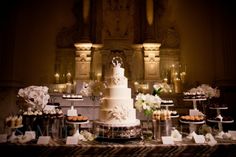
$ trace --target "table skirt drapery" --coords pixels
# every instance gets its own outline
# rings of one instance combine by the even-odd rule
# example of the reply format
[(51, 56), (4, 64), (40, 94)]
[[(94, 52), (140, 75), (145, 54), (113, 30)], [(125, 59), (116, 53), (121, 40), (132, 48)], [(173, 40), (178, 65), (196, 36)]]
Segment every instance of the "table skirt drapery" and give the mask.
[(231, 157), (236, 156), (236, 141), (227, 143), (229, 142), (217, 143), (216, 145), (212, 146), (205, 144), (201, 144), (185, 143), (181, 142), (174, 145), (166, 145), (159, 143), (155, 141), (140, 141), (124, 143), (98, 142), (99, 141), (85, 142), (81, 142), (76, 145), (65, 145), (63, 141), (59, 141), (48, 144), (50, 145), (38, 145), (34, 143), (30, 144), (20, 144), (4, 143), (0, 144), (0, 150), (1, 154), (5, 154), (6, 156), (10, 156), (39, 157), (77, 157), (75, 156), (83, 157), (94, 156), (98, 157), (102, 157), (106, 156), (108, 157), (112, 156), (127, 157), (170, 157), (177, 156), (181, 157), (210, 156), (218, 157), (220, 156), (227, 157)]

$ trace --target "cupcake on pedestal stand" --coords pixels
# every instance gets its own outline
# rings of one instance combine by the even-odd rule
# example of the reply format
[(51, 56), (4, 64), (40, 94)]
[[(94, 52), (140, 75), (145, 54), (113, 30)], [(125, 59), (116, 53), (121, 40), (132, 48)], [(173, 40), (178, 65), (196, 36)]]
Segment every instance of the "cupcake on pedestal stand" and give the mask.
[(74, 129), (74, 133), (73, 136), (79, 137), (80, 135), (80, 128), (82, 124), (86, 124), (90, 122), (89, 121), (87, 117), (85, 116), (78, 115), (77, 111), (74, 107), (74, 102), (77, 101), (83, 101), (83, 99), (81, 95), (75, 95), (71, 94), (73, 95), (63, 95), (63, 99), (68, 100), (66, 101), (71, 101), (71, 108), (68, 110), (67, 111), (66, 123), (69, 124), (73, 125)]
[(227, 124), (234, 123), (234, 120), (233, 119), (229, 117), (225, 117), (221, 115), (221, 110), (226, 110), (229, 108), (225, 105), (220, 105), (222, 106), (213, 106), (209, 107), (210, 109), (215, 110), (216, 110), (217, 114), (218, 115), (214, 118), (210, 118), (206, 120), (209, 122), (214, 123), (218, 123), (218, 129), (219, 129), (217, 134), (216, 137), (217, 138), (223, 138), (224, 133), (225, 134), (223, 130), (223, 125), (221, 124)]

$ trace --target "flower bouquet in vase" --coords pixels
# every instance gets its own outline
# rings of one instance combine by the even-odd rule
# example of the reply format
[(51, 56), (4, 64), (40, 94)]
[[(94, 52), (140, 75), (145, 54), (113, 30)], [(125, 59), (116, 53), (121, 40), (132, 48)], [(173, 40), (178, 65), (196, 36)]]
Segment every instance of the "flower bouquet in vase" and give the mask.
[(153, 112), (154, 111), (160, 108), (161, 100), (161, 99), (158, 95), (154, 95), (148, 94), (139, 93), (136, 97), (135, 107), (139, 112), (143, 112), (146, 117), (147, 121), (146, 126), (146, 133), (144, 130), (143, 133), (146, 134), (148, 139), (152, 137), (152, 122), (151, 124), (150, 120), (152, 116)]

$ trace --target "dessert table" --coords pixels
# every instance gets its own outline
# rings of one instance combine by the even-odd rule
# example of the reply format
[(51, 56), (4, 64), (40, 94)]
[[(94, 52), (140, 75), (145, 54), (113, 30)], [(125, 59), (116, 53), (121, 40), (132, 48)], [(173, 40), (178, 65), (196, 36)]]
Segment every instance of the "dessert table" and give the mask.
[(236, 141), (222, 141), (213, 146), (205, 144), (195, 144), (192, 142), (177, 142), (173, 145), (165, 145), (153, 140), (145, 141), (146, 140), (131, 141), (123, 143), (117, 143), (94, 141), (81, 141), (76, 145), (66, 145), (64, 140), (60, 140), (51, 142), (47, 145), (39, 145), (33, 142), (25, 144), (0, 143), (0, 150), (2, 154), (6, 154), (8, 156), (25, 156), (36, 157), (41, 156), (46, 157), (50, 156), (51, 157), (73, 157), (77, 156), (82, 157), (94, 156), (98, 157), (105, 156), (138, 157), (168, 157), (179, 156), (183, 157), (194, 156), (210, 156), (217, 157), (221, 156), (228, 157), (232, 157), (236, 155)]

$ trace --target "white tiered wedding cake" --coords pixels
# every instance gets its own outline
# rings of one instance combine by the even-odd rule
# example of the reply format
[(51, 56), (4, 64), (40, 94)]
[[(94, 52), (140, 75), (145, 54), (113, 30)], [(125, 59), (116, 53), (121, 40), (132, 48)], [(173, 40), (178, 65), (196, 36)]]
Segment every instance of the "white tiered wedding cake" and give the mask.
[(105, 88), (104, 96), (101, 100), (100, 108), (99, 113), (99, 118), (94, 124), (96, 129), (95, 131), (98, 137), (105, 138), (119, 138), (123, 139), (136, 138), (140, 137), (141, 133), (140, 120), (136, 119), (136, 110), (133, 104), (133, 100), (131, 96), (131, 90), (128, 86), (128, 81), (124, 74), (124, 68), (121, 67), (122, 61), (121, 57), (114, 57), (112, 61), (113, 66), (111, 70), (110, 76), (106, 78), (108, 84), (106, 90)]

